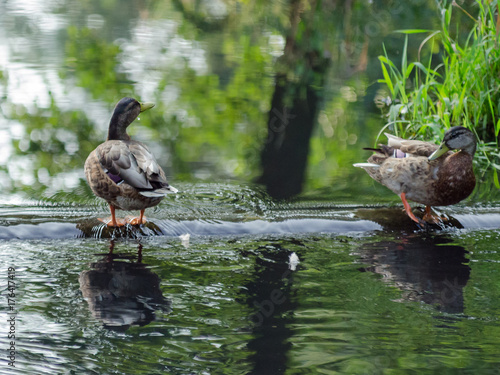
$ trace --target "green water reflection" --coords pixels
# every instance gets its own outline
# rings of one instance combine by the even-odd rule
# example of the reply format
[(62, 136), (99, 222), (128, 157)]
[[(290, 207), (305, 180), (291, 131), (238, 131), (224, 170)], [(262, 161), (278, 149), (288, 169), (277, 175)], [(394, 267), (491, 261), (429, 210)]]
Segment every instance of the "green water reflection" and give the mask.
[[(95, 1), (5, 1), (0, 4), (0, 251), (0, 291), (6, 291), (8, 266), (16, 267), (18, 323), (16, 368), (18, 373), (173, 374), (310, 374), (323, 373), (372, 374), (451, 373), (498, 374), (500, 290), (498, 286), (499, 195), (489, 176), (477, 176), (480, 183), (470, 200), (443, 210), (451, 219), (441, 228), (418, 231), (401, 211), (397, 197), (350, 165), (366, 158), (360, 148), (372, 145), (384, 121), (376, 104), (385, 97), (377, 83), (382, 42), (392, 60), (398, 58), (404, 37), (392, 31), (405, 28), (437, 29), (439, 18), (434, 0), (337, 2), (333, 1)], [(114, 233), (95, 221), (107, 211), (105, 203), (95, 198), (84, 180), (83, 165), (88, 153), (105, 139), (112, 106), (124, 95), (156, 102), (156, 107), (144, 114), (129, 128), (133, 138), (147, 142), (178, 192), (148, 211), (149, 225)], [(265, 146), (271, 144), (269, 129), (280, 129), (272, 119), (299, 119), (293, 103), (305, 104), (303, 94), (313, 95), (315, 110), (308, 114), (312, 131), (301, 195), (292, 202), (275, 202), (256, 181), (263, 173), (261, 158)], [(415, 59), (421, 39), (409, 37), (409, 59)], [(318, 70), (311, 69), (317, 56), (328, 61)], [(286, 93), (277, 95), (279, 78), (283, 78)], [(0, 357), (0, 373), (8, 369), (5, 356)], [(5, 335), (0, 334), (0, 348), (10, 345)], [(280, 102), (280, 111), (273, 111), (273, 98)], [(294, 8), (307, 22), (294, 18)], [(2, 322), (7, 309), (1, 304)]]
[[(290, 107), (293, 97), (300, 98), (305, 87), (316, 89), (316, 110), (311, 113), (312, 136), (304, 184), (307, 191), (337, 186), (333, 192), (345, 189), (343, 181), (363, 175), (349, 167), (365, 155), (359, 156), (360, 146), (371, 145), (383, 122), (373, 101), (379, 92), (376, 81), (380, 74), (377, 57), (383, 41), (391, 56), (399, 53), (402, 38), (390, 32), (403, 27), (436, 28), (440, 19), (433, 1), (418, 1), (409, 2), (397, 1), (387, 5), (364, 2), (343, 6), (327, 1), (298, 6), (298, 2), (193, 2), (181, 1), (137, 3), (54, 2), (4, 3), (0, 20), (4, 57), (0, 62), (2, 103), (0, 113), (3, 155), (0, 159), (1, 185), (5, 194), (24, 191), (30, 198), (50, 197), (57, 193), (86, 189), (81, 168), (89, 152), (105, 139), (107, 123), (114, 104), (123, 96), (133, 96), (158, 103), (155, 109), (144, 115), (130, 129), (134, 138), (148, 142), (172, 181), (189, 181), (231, 179), (250, 181), (261, 175), (260, 154), (268, 139), (266, 125), (273, 113), (272, 100), (276, 73), (285, 74), (289, 83), (281, 104)], [(320, 76), (303, 63), (299, 53), (310, 54), (324, 55), (326, 65), (319, 78), (307, 79), (311, 74)], [(298, 44), (302, 35), (315, 31), (303, 41), (312, 51), (297, 50), (292, 57), (286, 54), (286, 38), (292, 34)], [(291, 105), (290, 118), (298, 118), (300, 108)], [(416, 38), (410, 44), (416, 47), (419, 42)]]
[[(425, 237), (415, 234), (396, 237), (380, 234), (355, 236), (337, 235), (234, 237), (198, 237), (185, 244), (177, 238), (164, 237), (136, 242), (119, 242), (114, 245), (114, 257), (108, 256), (110, 242), (90, 240), (53, 240), (11, 241), (0, 245), (2, 263), (15, 266), (18, 277), (18, 369), (23, 373), (58, 373), (69, 371), (84, 373), (133, 373), (199, 373), (353, 373), (434, 373), (441, 371), (482, 374), (495, 373), (498, 367), (499, 293), (495, 279), (498, 261), (498, 231), (479, 231), (468, 235), (442, 234)], [(290, 256), (295, 253), (300, 262), (290, 270)], [(107, 305), (114, 298), (116, 303)]]

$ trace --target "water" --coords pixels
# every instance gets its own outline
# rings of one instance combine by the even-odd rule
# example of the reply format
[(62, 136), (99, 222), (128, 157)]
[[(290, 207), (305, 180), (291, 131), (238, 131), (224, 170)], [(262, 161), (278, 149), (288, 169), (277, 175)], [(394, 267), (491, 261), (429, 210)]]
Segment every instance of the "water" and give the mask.
[[(77, 208), (51, 207), (44, 203), (4, 208), (0, 214), (2, 242), (0, 246), (1, 282), (4, 298), (2, 320), (6, 332), (8, 267), (15, 268), (16, 373), (107, 373), (112, 374), (145, 373), (324, 373), (369, 374), (393, 371), (400, 373), (435, 373), (440, 371), (493, 374), (498, 372), (499, 292), (496, 281), (500, 230), (500, 206), (453, 207), (445, 212), (451, 218), (446, 226), (419, 230), (399, 208), (343, 206), (318, 202), (274, 203), (256, 188), (215, 184), (199, 186), (201, 191), (218, 191), (217, 195), (181, 195), (150, 213), (150, 223), (141, 229), (106, 230), (94, 217), (106, 214), (104, 205)], [(0, 361), (2, 373), (9, 371), (5, 355)], [(7, 348), (10, 342), (3, 334), (0, 345)]]
[[(500, 197), (489, 172), (476, 166), (478, 187), (469, 199), (455, 206), (438, 209), (448, 219), (440, 225), (419, 229), (403, 212), (400, 200), (351, 164), (367, 158), (361, 147), (372, 146), (384, 122), (375, 103), (388, 95), (377, 83), (382, 42), (392, 62), (399, 60), (404, 37), (391, 31), (405, 28), (438, 29), (440, 20), (434, 1), (395, 1), (385, 9), (372, 2), (357, 2), (353, 8), (331, 7), (326, 0), (316, 15), (305, 13), (306, 45), (316, 48), (312, 54), (284, 56), (287, 31), (296, 20), (289, 2), (242, 2), (208, 1), (142, 2), (5, 1), (0, 4), (0, 247), (0, 373), (34, 374), (499, 374), (499, 275)], [(130, 127), (131, 136), (148, 144), (179, 193), (167, 196), (159, 206), (146, 210), (147, 225), (110, 229), (96, 219), (110, 215), (106, 204), (93, 196), (84, 179), (83, 164), (89, 152), (105, 139), (109, 117), (115, 103), (125, 95), (157, 103)], [(262, 172), (261, 150), (279, 142), (281, 131), (269, 136), (267, 126), (273, 121), (274, 130), (286, 128), (291, 120), (301, 120), (299, 94), (280, 110), (272, 107), (276, 74), (285, 74), (295, 93), (314, 88), (315, 120), (300, 196), (284, 202), (270, 198), (265, 187), (255, 184)], [(302, 62), (317, 64), (311, 55), (330, 59), (328, 69), (319, 65), (311, 76)], [(409, 60), (415, 59), (423, 37), (411, 35), (408, 42)], [(296, 62), (283, 73), (281, 63)]]
[[(498, 289), (494, 277), (499, 259), (496, 249), (499, 231), (472, 231), (428, 234), (414, 233), (391, 236), (377, 231), (350, 234), (201, 236), (192, 236), (187, 244), (176, 237), (163, 236), (114, 242), (113, 255), (108, 255), (110, 240), (78, 239), (52, 240), (11, 240), (1, 244), (2, 264), (15, 267), (16, 287), (16, 368), (19, 373), (130, 373), (187, 373), (381, 373), (387, 371), (434, 373), (446, 370), (464, 373), (498, 373)], [(300, 261), (294, 271), (290, 270), (289, 258), (294, 252)], [(2, 285), (6, 283), (7, 274), (4, 267)], [(5, 356), (2, 360), (2, 371), (6, 371)], [(8, 345), (4, 335), (1, 346)]]

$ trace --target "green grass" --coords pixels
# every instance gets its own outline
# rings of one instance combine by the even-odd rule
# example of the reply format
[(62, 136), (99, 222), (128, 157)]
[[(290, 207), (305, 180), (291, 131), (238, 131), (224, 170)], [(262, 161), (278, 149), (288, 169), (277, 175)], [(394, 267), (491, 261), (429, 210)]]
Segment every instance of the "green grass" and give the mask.
[[(500, 129), (500, 47), (499, 43), (500, 21), (498, 14), (500, 7), (496, 2), (476, 0), (477, 17), (472, 16), (454, 2), (450, 5), (441, 9), (442, 19), (442, 27), (439, 31), (417, 30), (398, 31), (406, 34), (400, 67), (390, 60), (384, 48), (384, 55), (380, 56), (383, 77), (378, 81), (386, 85), (388, 99), (382, 109), (387, 118), (387, 123), (381, 132), (387, 129), (403, 137), (429, 139), (439, 142), (447, 128), (459, 125), (467, 127), (475, 133), (479, 141), (476, 161), (483, 173), (493, 173), (495, 187), (500, 188), (498, 173), (500, 169), (499, 137)], [(419, 51), (419, 61), (422, 50), (431, 51), (426, 61), (407, 62), (408, 37), (424, 33), (428, 34), (422, 42)], [(452, 22), (453, 12), (461, 12), (474, 21), (472, 29), (462, 42), (449, 31), (460, 26)], [(434, 63), (439, 57), (439, 64)], [(432, 53), (438, 50), (438, 54)]]

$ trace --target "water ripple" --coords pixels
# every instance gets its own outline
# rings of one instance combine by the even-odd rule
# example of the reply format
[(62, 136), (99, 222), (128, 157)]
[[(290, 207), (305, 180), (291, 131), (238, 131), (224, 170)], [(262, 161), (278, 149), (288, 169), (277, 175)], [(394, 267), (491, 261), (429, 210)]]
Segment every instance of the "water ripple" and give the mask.
[[(240, 235), (292, 233), (332, 233), (369, 232), (383, 230), (414, 231), (419, 229), (397, 208), (386, 208), (379, 206), (364, 207), (354, 203), (305, 200), (286, 202), (273, 201), (264, 191), (256, 187), (244, 185), (202, 183), (198, 184), (179, 184), (180, 194), (167, 196), (159, 206), (147, 210), (148, 224), (138, 227), (109, 228), (95, 218), (109, 215), (107, 206), (102, 200), (92, 197), (83, 197), (77, 202), (72, 202), (69, 194), (46, 200), (13, 202), (0, 205), (0, 239), (72, 238), (77, 237), (108, 238), (138, 238), (157, 235), (176, 236), (185, 234), (196, 235)], [(449, 220), (443, 227), (454, 229), (500, 228), (500, 207), (494, 205), (482, 206), (454, 206), (442, 211), (449, 216)], [(118, 211), (118, 216), (128, 214)]]

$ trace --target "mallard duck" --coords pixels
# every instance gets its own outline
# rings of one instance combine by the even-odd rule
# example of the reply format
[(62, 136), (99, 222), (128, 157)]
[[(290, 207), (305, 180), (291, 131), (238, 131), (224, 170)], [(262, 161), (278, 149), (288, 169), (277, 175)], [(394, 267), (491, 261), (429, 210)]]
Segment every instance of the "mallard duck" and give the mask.
[[(176, 193), (177, 189), (169, 185), (162, 169), (157, 162), (154, 156), (143, 143), (131, 140), (125, 129), (135, 120), (140, 113), (153, 107), (154, 103), (139, 103), (136, 99), (125, 97), (117, 103), (110, 121), (107, 140), (90, 153), (85, 163), (85, 172), (86, 178), (94, 194), (108, 202), (111, 213), (111, 219), (99, 219), (109, 226), (117, 227), (128, 223), (135, 225), (146, 223), (144, 215), (145, 209), (157, 205), (169, 193)], [(127, 221), (115, 217), (115, 209), (130, 210), (140, 210), (140, 216)]]
[[(362, 168), (374, 179), (400, 196), (408, 216), (417, 223), (422, 224), (422, 221), (413, 214), (407, 199), (426, 205), (426, 212), (422, 220), (429, 222), (436, 222), (440, 221), (431, 212), (431, 206), (444, 206), (456, 204), (469, 196), (475, 188), (476, 181), (472, 166), (473, 157), (476, 150), (476, 138), (472, 132), (463, 126), (455, 126), (446, 131), (441, 145), (415, 140), (405, 140), (386, 133), (388, 140), (388, 145), (381, 145), (376, 149), (369, 149), (377, 152), (369, 158), (367, 163), (358, 163), (353, 165)], [(450, 150), (460, 150), (454, 153)]]

